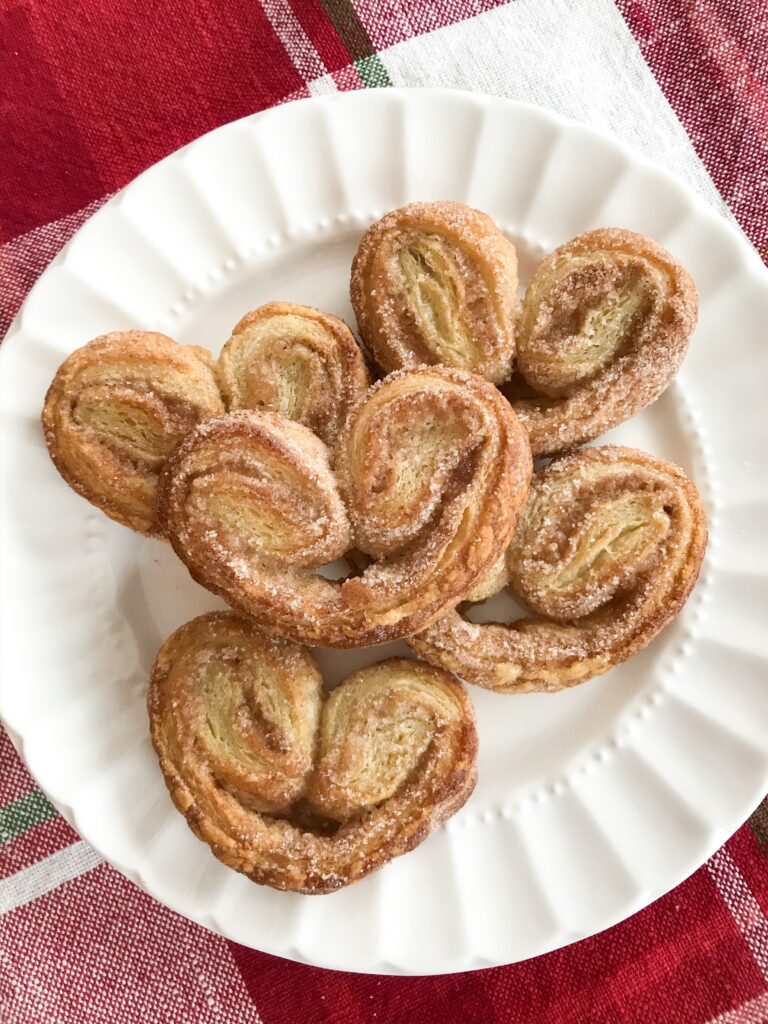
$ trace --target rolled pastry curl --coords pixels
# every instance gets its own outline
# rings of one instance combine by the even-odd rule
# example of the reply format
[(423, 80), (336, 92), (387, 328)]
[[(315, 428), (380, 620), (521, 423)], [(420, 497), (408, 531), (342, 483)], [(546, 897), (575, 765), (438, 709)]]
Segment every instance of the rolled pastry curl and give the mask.
[(350, 330), (341, 319), (313, 308), (286, 302), (272, 302), (246, 314), (235, 327), (219, 358), (218, 371), (228, 410), (267, 408), (304, 424), (330, 446), (335, 443), (347, 414), (371, 383), (363, 355)]
[(476, 780), (477, 740), (473, 710), (464, 688), (446, 673), (411, 659), (389, 659), (352, 674), (325, 700), (318, 668), (308, 650), (268, 633), (233, 613), (212, 613), (188, 622), (169, 638), (158, 653), (151, 675), (148, 700), (152, 739), (170, 795), (192, 829), (222, 862), (263, 885), (311, 894), (327, 893), (356, 881), (419, 844), (468, 799)]
[(691, 276), (669, 253), (651, 239), (623, 229), (605, 228), (581, 234), (541, 261), (526, 292), (517, 342), (517, 376), (505, 391), (529, 432), (534, 457), (555, 455), (589, 441), (639, 412), (663, 392), (681, 365), (697, 318), (697, 294)]
[(71, 354), (59, 368), (46, 396), (42, 419), (47, 448), (60, 474), (73, 489), (113, 519), (141, 533), (156, 536), (162, 533), (156, 514), (156, 487), (158, 474), (171, 451), (196, 424), (224, 411), (210, 356), (203, 348), (181, 345), (161, 333), (128, 331), (102, 335)]
[[(532, 465), (526, 433), (498, 390), (479, 377), (439, 366), (396, 373), (373, 386), (347, 419), (335, 451), (332, 472), (328, 450), (307, 428), (271, 412), (239, 412), (201, 424), (177, 449), (163, 473), (159, 495), (159, 516), (175, 549), (196, 580), (260, 624), (300, 642), (337, 647), (356, 647), (387, 642), (422, 628), (457, 604), (506, 549), (527, 495)], [(339, 582), (317, 574), (315, 569), (340, 557), (354, 546), (373, 560), (360, 574)]]
[(472, 624), (455, 610), (407, 642), (421, 657), (475, 684), (504, 693), (560, 690), (604, 673), (644, 647), (678, 614), (696, 582), (707, 544), (706, 514), (696, 487), (680, 468), (631, 448), (608, 446), (584, 449), (557, 460), (534, 474), (529, 500), (506, 558), (512, 589), (528, 604), (534, 614), (509, 624)]
[(516, 251), (489, 216), (457, 202), (444, 201), (431, 203), (415, 203), (393, 211), (371, 226), (362, 239), (352, 264), (351, 299), (362, 338), (383, 373), (424, 364), (440, 364), (473, 372), (497, 384), (509, 379), (515, 350), (515, 322), (518, 312)]

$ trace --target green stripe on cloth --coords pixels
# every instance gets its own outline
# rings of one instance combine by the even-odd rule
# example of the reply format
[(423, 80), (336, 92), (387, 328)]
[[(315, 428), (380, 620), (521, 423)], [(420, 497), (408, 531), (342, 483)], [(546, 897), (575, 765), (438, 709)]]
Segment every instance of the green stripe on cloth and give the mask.
[(338, 35), (353, 61), (363, 82), (367, 87), (390, 86), (392, 83), (383, 64), (379, 59), (372, 42), (354, 7), (352, 0), (319, 0), (322, 6), (333, 25)]
[(758, 807), (749, 819), (749, 824), (756, 838), (759, 845), (765, 854), (768, 855), (768, 799), (765, 799)]
[(385, 67), (377, 54), (371, 54), (370, 56), (355, 61), (355, 66), (364, 85), (369, 88), (391, 86), (392, 83)]
[(0, 808), (0, 845), (8, 842), (12, 839), (33, 827), (42, 823), (56, 816), (57, 812), (40, 790), (36, 790), (21, 797), (9, 804)]

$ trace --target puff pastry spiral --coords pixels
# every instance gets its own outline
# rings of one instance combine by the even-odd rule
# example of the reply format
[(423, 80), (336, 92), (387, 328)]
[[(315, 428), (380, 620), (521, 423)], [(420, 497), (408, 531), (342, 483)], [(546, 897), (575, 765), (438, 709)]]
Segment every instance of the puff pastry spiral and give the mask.
[(607, 446), (585, 449), (559, 459), (535, 473), (527, 505), (507, 555), (507, 566), (513, 588), (535, 613), (510, 625), (469, 623), (455, 610), (407, 642), (425, 659), (479, 685), (502, 692), (555, 691), (584, 681), (622, 662), (651, 641), (678, 613), (696, 582), (706, 546), (707, 533), (705, 512), (697, 489), (680, 468), (631, 448)]
[(517, 314), (517, 258), (515, 249), (488, 215), (456, 202), (443, 201), (431, 203), (414, 203), (391, 212), (368, 229), (361, 242), (352, 265), (351, 298), (361, 335), (383, 373), (424, 364), (441, 364), (474, 372), (497, 384), (509, 378), (515, 349), (515, 321)]
[[(418, 630), (455, 605), (507, 548), (526, 496), (532, 468), (526, 433), (498, 389), (476, 376), (440, 366), (396, 373), (373, 386), (345, 422), (331, 466), (328, 449), (304, 426), (267, 411), (238, 412), (200, 424), (168, 459), (159, 487), (159, 515), (173, 546), (198, 581), (257, 622), (301, 642), (348, 648), (382, 643)], [(340, 582), (318, 575), (314, 569), (343, 555), (353, 546), (373, 560), (363, 572)]]
[(341, 319), (313, 308), (286, 302), (273, 302), (248, 313), (239, 321), (221, 353), (218, 364), (219, 378), (229, 410), (263, 408), (278, 412), (307, 426), (328, 445), (334, 444), (348, 412), (369, 386), (370, 379), (364, 358), (350, 330)]
[(152, 738), (170, 794), (192, 829), (224, 863), (263, 885), (312, 894), (328, 893), (357, 880), (413, 848), (466, 801), (476, 782), (477, 739), (472, 706), (462, 686), (442, 671), (409, 659), (391, 659), (352, 674), (325, 699), (319, 672), (309, 652), (231, 613), (213, 613), (188, 622), (169, 638), (158, 653), (151, 676), (148, 701)]
[(581, 234), (542, 260), (525, 294), (517, 345), (517, 377), (508, 385), (507, 394), (529, 432), (534, 456), (554, 455), (584, 443), (637, 413), (660, 395), (680, 367), (697, 318), (697, 295), (691, 276), (667, 251), (650, 239), (627, 230), (607, 228)]
[(42, 418), (46, 442), (54, 464), (70, 486), (113, 519), (144, 534), (158, 535), (162, 532), (156, 516), (156, 486), (158, 474), (171, 450), (197, 423), (223, 412), (223, 405), (209, 354), (201, 348), (181, 345), (160, 333), (128, 331), (103, 335), (75, 351), (59, 368), (46, 397)]

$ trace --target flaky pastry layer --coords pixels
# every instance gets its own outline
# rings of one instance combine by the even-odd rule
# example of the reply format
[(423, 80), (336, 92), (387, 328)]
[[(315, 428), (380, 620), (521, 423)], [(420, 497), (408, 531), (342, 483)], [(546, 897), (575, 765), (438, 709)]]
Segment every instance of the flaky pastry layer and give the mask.
[(156, 487), (158, 474), (171, 450), (199, 422), (222, 413), (224, 409), (209, 354), (201, 348), (181, 345), (159, 333), (127, 330), (100, 336), (73, 353), (61, 365), (47, 393), (42, 418), (46, 443), (54, 464), (70, 486), (113, 519), (144, 534), (158, 535), (162, 532), (156, 516)]
[[(300, 642), (346, 647), (383, 643), (418, 630), (455, 605), (505, 551), (527, 494), (532, 465), (526, 434), (505, 399), (492, 385), (477, 376), (441, 367), (425, 367), (391, 375), (371, 388), (348, 416), (333, 454), (306, 428), (271, 411), (243, 411), (209, 421), (192, 431), (167, 462), (159, 488), (159, 517), (177, 553), (200, 583), (261, 624)], [(372, 560), (361, 573), (341, 581), (322, 577), (315, 569), (343, 556), (353, 547)]]
[(410, 659), (389, 659), (352, 674), (326, 698), (318, 669), (308, 650), (270, 634), (233, 613), (211, 613), (177, 629), (159, 651), (151, 675), (148, 700), (152, 739), (170, 794), (191, 827), (221, 861), (260, 884), (311, 894), (327, 893), (358, 880), (418, 844), (468, 799), (476, 780), (477, 738), (472, 706), (463, 687), (443, 671)]
[(628, 447), (605, 446), (585, 449), (558, 459), (534, 474), (528, 502), (505, 560), (512, 588), (529, 606), (534, 614), (509, 624), (468, 622), (456, 609), (407, 642), (420, 656), (470, 682), (501, 692), (556, 691), (585, 681), (621, 663), (650, 642), (678, 614), (697, 580), (708, 539), (705, 510), (695, 485), (679, 467)]
[(488, 215), (457, 202), (413, 203), (393, 211), (371, 226), (364, 236), (353, 261), (350, 290), (352, 303), (363, 340), (383, 373), (424, 364), (439, 364), (473, 372), (497, 384), (509, 379), (515, 350), (515, 323), (518, 311), (517, 288), (517, 258), (515, 249)]

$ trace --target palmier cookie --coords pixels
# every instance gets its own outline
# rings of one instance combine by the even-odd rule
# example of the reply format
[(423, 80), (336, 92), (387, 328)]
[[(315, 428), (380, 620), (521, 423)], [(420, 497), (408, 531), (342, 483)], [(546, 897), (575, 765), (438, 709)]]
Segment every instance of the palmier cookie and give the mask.
[[(197, 581), (260, 624), (300, 642), (348, 648), (383, 643), (418, 630), (455, 605), (505, 551), (527, 494), (532, 466), (527, 435), (499, 390), (477, 376), (439, 366), (395, 373), (372, 387), (348, 416), (333, 454), (305, 426), (268, 411), (242, 411), (209, 421), (192, 431), (167, 462), (159, 488), (159, 516), (175, 549)], [(352, 550), (363, 552), (371, 561), (361, 573), (342, 580), (326, 578), (315, 570)]]
[[(681, 610), (697, 579), (708, 539), (705, 510), (695, 485), (679, 467), (628, 447), (605, 446), (584, 449), (556, 460), (534, 474), (528, 502), (507, 555), (507, 575), (513, 591), (529, 605), (533, 614), (507, 625), (498, 623), (474, 624), (455, 610), (407, 642), (420, 656), (466, 680), (500, 692), (556, 691), (588, 680), (622, 662), (649, 643)], [(505, 582), (497, 573), (496, 584)]]
[(206, 418), (222, 414), (224, 408), (209, 354), (200, 347), (181, 345), (160, 333), (126, 330), (101, 336), (72, 353), (59, 368), (46, 396), (42, 419), (46, 443), (54, 464), (70, 486), (113, 519), (141, 533), (159, 536), (162, 532), (156, 514), (156, 480), (168, 455), (191, 429)]
[(669, 253), (651, 239), (627, 230), (607, 228), (581, 234), (543, 259), (526, 291), (517, 343), (517, 375), (504, 390), (529, 432), (534, 456), (552, 456), (583, 444), (629, 418), (654, 401), (669, 384), (682, 363), (697, 317), (697, 294), (691, 276)]
[(473, 372), (498, 385), (510, 377), (515, 349), (515, 323), (518, 311), (517, 288), (517, 258), (515, 249), (488, 215), (457, 202), (414, 203), (389, 213), (370, 227), (361, 241), (352, 266), (351, 299), (362, 339), (383, 373), (424, 364), (440, 364)]
[(333, 445), (351, 408), (365, 392), (371, 381), (364, 357), (347, 325), (341, 319), (313, 308), (286, 302), (272, 302), (246, 314), (235, 327), (219, 358), (218, 373), (228, 410), (267, 408), (303, 424), (329, 445)]
[(194, 831), (224, 863), (262, 885), (311, 894), (327, 893), (356, 881), (419, 844), (468, 799), (476, 780), (477, 738), (472, 706), (463, 687), (445, 672), (413, 660), (393, 658), (353, 673), (326, 698), (317, 666), (307, 649), (267, 633), (231, 612), (201, 616), (177, 630), (162, 647), (153, 666), (148, 699), (152, 738), (171, 797)]

